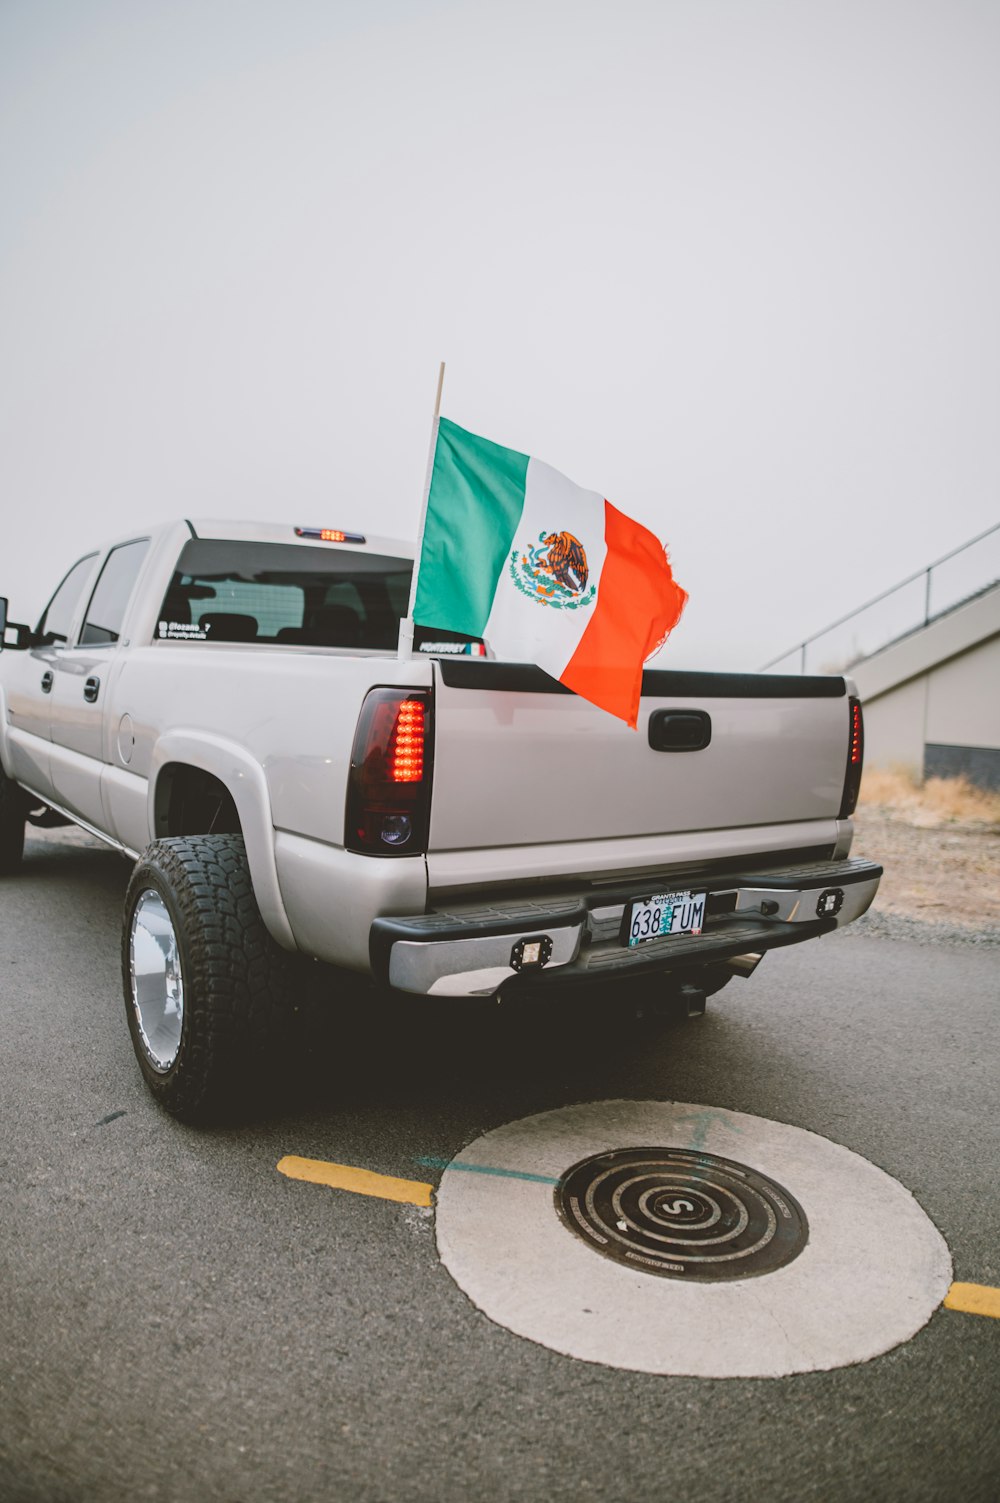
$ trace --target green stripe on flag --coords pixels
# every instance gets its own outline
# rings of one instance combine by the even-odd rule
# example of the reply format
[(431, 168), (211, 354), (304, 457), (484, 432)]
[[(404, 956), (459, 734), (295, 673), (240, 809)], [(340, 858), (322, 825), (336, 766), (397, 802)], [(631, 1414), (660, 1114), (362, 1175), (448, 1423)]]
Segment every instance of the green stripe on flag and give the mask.
[(528, 456), (486, 440), (444, 418), (440, 419), (420, 562), (414, 620), (422, 625), (481, 638), (490, 613), (496, 588), (510, 553), (517, 525), (523, 510)]

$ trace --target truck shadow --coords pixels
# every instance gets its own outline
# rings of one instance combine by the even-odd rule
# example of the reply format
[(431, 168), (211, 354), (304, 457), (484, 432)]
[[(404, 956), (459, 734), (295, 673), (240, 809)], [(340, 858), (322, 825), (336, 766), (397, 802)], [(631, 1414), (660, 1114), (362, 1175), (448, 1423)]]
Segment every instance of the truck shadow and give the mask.
[(71, 907), (76, 912), (107, 926), (111, 953), (117, 958), (121, 912), (132, 863), (110, 847), (88, 839), (79, 832), (54, 830), (39, 838), (30, 831), (25, 844), (25, 860), (16, 877), (19, 893), (37, 891), (40, 901), (57, 909)]
[(604, 987), (571, 997), (538, 995), (504, 1000), (390, 996), (325, 967), (314, 967), (300, 982), (297, 1035), (276, 1095), (275, 1110), (318, 1113), (425, 1106), (509, 1110), (514, 1096), (522, 1109), (526, 1099), (542, 1106), (597, 1096), (664, 1093), (664, 1060), (670, 1060), (680, 1074), (705, 1027), (721, 1026), (718, 1019), (691, 1019), (655, 988)]

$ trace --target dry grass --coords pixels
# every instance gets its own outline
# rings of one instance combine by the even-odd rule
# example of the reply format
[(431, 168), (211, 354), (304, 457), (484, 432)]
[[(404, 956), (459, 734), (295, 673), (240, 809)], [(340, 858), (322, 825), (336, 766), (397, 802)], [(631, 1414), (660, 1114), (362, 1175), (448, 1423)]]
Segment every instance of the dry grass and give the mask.
[(922, 783), (910, 770), (903, 768), (884, 769), (870, 768), (863, 775), (860, 799), (862, 804), (880, 808), (911, 825), (924, 828), (960, 827), (1000, 831), (1000, 793), (987, 792), (970, 783), (964, 776), (953, 778), (931, 778)]

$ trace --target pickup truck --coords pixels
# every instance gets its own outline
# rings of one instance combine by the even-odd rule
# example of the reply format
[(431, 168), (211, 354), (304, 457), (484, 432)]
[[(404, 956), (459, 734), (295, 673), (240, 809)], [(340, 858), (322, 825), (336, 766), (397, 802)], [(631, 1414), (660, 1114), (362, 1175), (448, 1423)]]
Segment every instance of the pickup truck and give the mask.
[(17, 873), (26, 827), (75, 822), (135, 862), (126, 896), (121, 947), (125, 1010), (137, 1060), (154, 1097), (182, 1120), (208, 1120), (249, 1089), (287, 1016), (293, 953), (331, 964), (331, 998), (346, 970), (410, 995), (485, 998), (603, 985), (624, 1002), (651, 986), (695, 1015), (732, 976), (749, 975), (766, 951), (821, 936), (858, 918), (874, 899), (882, 868), (849, 856), (862, 764), (862, 709), (849, 679), (646, 669), (637, 733), (530, 665), (496, 661), (483, 645), (456, 638), (421, 643), (405, 658), (397, 650), (400, 618), (406, 614), (414, 549), (397, 541), (317, 527), (177, 521), (94, 550), (71, 566), (34, 628), (7, 622), (7, 600), (0, 601), (0, 873)]

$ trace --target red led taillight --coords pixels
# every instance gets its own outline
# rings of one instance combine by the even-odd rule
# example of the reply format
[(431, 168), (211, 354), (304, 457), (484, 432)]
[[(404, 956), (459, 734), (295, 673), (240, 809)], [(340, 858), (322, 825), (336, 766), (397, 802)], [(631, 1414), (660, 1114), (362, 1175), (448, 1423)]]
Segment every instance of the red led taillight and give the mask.
[(863, 756), (863, 731), (861, 706), (859, 700), (851, 699), (851, 738), (849, 760), (852, 765), (861, 764)]
[(861, 783), (864, 749), (864, 738), (863, 717), (861, 703), (858, 698), (851, 696), (849, 700), (849, 742), (844, 784), (839, 818), (849, 818), (856, 806)]
[(397, 712), (391, 750), (391, 778), (396, 783), (419, 782), (424, 776), (425, 705), (422, 700), (406, 699), (400, 704)]
[(363, 705), (355, 737), (348, 783), (344, 842), (348, 849), (371, 855), (417, 855), (426, 849), (429, 809), (432, 754), (431, 704), (429, 692), (385, 687), (370, 690)]

